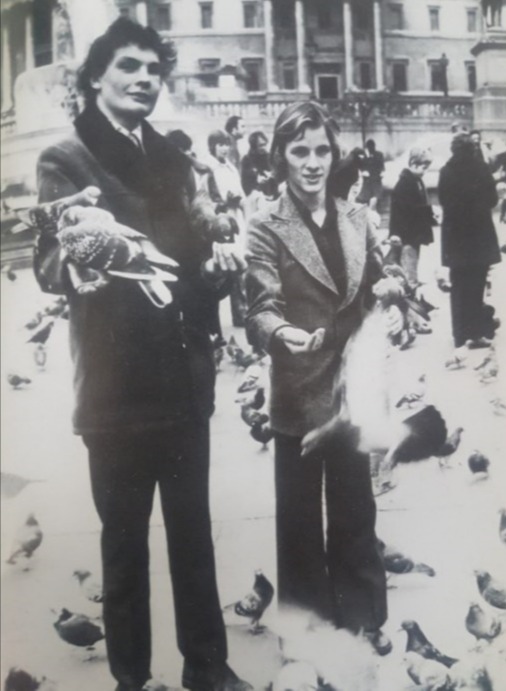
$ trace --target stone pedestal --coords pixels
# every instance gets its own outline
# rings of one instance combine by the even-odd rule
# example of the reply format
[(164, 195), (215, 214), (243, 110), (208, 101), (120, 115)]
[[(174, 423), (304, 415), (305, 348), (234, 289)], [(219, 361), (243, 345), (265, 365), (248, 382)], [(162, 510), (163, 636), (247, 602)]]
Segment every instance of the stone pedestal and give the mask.
[(488, 135), (502, 137), (506, 136), (506, 31), (501, 28), (490, 28), (485, 35), (472, 50), (476, 63), (477, 90), (474, 95), (474, 125), (476, 129), (482, 130)]

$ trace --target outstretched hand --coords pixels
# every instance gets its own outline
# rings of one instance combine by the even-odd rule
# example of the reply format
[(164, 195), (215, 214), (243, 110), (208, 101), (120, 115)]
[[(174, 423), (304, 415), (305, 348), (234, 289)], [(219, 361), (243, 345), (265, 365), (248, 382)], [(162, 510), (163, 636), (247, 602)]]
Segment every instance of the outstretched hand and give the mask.
[(222, 243), (214, 242), (212, 248), (213, 254), (211, 258), (205, 262), (204, 267), (205, 272), (212, 275), (235, 274), (241, 274), (246, 268), (246, 263), (242, 252), (235, 242), (231, 243)]
[(312, 334), (302, 329), (290, 326), (284, 326), (276, 332), (276, 337), (283, 342), (292, 354), (304, 353), (318, 350), (322, 347), (325, 334), (325, 328), (317, 328)]

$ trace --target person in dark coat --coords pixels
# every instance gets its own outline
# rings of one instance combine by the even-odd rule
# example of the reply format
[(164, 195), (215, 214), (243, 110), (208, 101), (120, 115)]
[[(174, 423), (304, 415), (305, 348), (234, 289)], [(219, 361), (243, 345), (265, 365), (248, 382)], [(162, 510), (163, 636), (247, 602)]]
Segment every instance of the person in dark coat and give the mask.
[(429, 166), (432, 160), (430, 153), (422, 149), (412, 148), (408, 156), (408, 167), (403, 170), (392, 192), (390, 218), (390, 235), (399, 237), (403, 246), (401, 252), (401, 265), (411, 286), (415, 288), (418, 284), (418, 264), (421, 245), (428, 245), (434, 241), (432, 226), (436, 223), (423, 181), (423, 175)]
[[(381, 252), (368, 221), (367, 209), (327, 195), (327, 180), (339, 156), (332, 121), (318, 103), (294, 103), (281, 113), (275, 125), (271, 154), (276, 175), (288, 185), (277, 201), (251, 219), (248, 229), (246, 287), (249, 307), (246, 328), (252, 346), (272, 356), (270, 413), (275, 442), (275, 471), (278, 591), (280, 605), (307, 608), (335, 625), (355, 631), (364, 630), (379, 653), (387, 654), (392, 645), (380, 629), (387, 617), (385, 572), (375, 533), (375, 507), (367, 455), (359, 452), (345, 436), (304, 456), (301, 440), (312, 430), (326, 423), (333, 416), (332, 386), (346, 342), (361, 321), (366, 298), (373, 281), (380, 277)], [(323, 529), (322, 485), (325, 482), (327, 535)]]
[(490, 326), (485, 323), (484, 296), (487, 274), (490, 266), (501, 261), (498, 241), (492, 217), (492, 210), (498, 201), (495, 181), (487, 165), (476, 157), (473, 143), (468, 134), (458, 134), (451, 143), (452, 157), (441, 169), (438, 188), (439, 198), (443, 210), (442, 233), (442, 264), (450, 269), (452, 329), (455, 347), (459, 348), (466, 344), (470, 347), (486, 347), (490, 342), (485, 336)]
[(272, 173), (271, 165), (268, 150), (268, 140), (264, 132), (257, 130), (250, 134), (248, 139), (249, 145), (249, 151), (243, 158), (241, 162), (241, 183), (245, 194), (248, 198), (254, 192), (269, 200), (275, 199), (278, 195), (278, 191), (277, 184)]
[[(119, 691), (140, 691), (150, 676), (151, 652), (148, 531), (155, 489), (158, 484), (166, 531), (174, 598), (177, 642), (184, 659), (183, 686), (194, 691), (246, 691), (251, 685), (241, 681), (227, 665), (227, 642), (217, 590), (209, 505), (209, 420), (214, 404), (214, 365), (207, 321), (209, 303), (227, 280), (224, 268), (240, 269), (241, 260), (232, 244), (213, 244), (215, 218), (198, 204), (188, 159), (145, 121), (155, 106), (166, 61), (164, 47), (155, 31), (120, 17), (93, 43), (78, 77), (86, 105), (69, 137), (42, 152), (38, 165), (39, 200), (45, 202), (60, 199), (94, 184), (100, 191), (99, 206), (112, 213), (117, 221), (147, 235), (156, 248), (179, 263), (179, 280), (172, 289), (174, 301), (162, 308), (151, 303), (135, 281), (113, 276), (95, 292), (78, 292), (56, 236), (42, 235), (35, 250), (35, 272), (43, 291), (67, 294), (70, 310), (70, 340), (75, 372), (74, 428), (88, 448), (93, 499), (102, 524), (101, 542), (104, 590), (104, 624), (109, 665)], [(82, 228), (83, 235), (93, 241), (92, 228)]]
[(377, 150), (375, 141), (370, 139), (365, 142), (365, 157), (361, 164), (364, 176), (362, 189), (356, 201), (362, 203), (368, 204), (373, 210), (377, 210), (378, 205), (380, 201), (383, 189), (382, 182), (382, 177), (385, 169), (383, 152)]

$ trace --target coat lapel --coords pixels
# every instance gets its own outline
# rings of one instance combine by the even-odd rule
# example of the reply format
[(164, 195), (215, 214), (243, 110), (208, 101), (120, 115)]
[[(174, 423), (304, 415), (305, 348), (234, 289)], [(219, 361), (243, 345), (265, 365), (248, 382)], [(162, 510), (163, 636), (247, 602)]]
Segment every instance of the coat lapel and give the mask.
[[(311, 234), (289, 196), (285, 192), (280, 199), (277, 209), (272, 211), (270, 220), (266, 222), (267, 227), (278, 236), (295, 259), (301, 264), (310, 275), (337, 295), (339, 294), (334, 281), (330, 275)], [(342, 309), (352, 302), (358, 291), (362, 280), (366, 254), (366, 231), (367, 223), (366, 208), (354, 206), (338, 198), (336, 204), (338, 215), (338, 230), (344, 259), (347, 282), (347, 290), (339, 309)]]

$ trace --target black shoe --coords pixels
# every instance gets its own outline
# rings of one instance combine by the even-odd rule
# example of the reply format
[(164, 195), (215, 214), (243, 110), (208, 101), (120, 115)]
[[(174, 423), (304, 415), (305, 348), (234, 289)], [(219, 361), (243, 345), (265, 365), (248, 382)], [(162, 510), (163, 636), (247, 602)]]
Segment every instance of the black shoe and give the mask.
[(381, 629), (378, 629), (373, 631), (367, 632), (363, 632), (365, 637), (375, 650), (378, 655), (383, 656), (389, 654), (392, 650), (392, 644), (389, 638), (383, 632)]
[(193, 691), (252, 691), (253, 687), (248, 682), (241, 680), (225, 662), (206, 665), (199, 665), (193, 664), (185, 660), (183, 668), (182, 681), (182, 686)]

